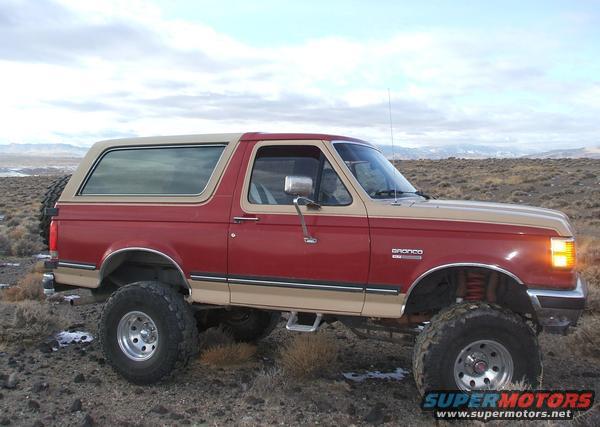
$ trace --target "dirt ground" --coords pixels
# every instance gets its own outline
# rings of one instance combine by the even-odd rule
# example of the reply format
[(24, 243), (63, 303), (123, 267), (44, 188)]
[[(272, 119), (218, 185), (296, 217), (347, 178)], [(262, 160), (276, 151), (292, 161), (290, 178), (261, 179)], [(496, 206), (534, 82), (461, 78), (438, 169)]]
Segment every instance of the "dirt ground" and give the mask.
[[(115, 374), (103, 359), (96, 337), (101, 305), (70, 306), (67, 302), (0, 302), (0, 425), (41, 426), (121, 425), (125, 426), (222, 425), (432, 425), (434, 421), (430, 414), (422, 413), (411, 370), (412, 346), (360, 340), (338, 323), (325, 326), (321, 331), (339, 348), (335, 362), (316, 378), (305, 380), (285, 377), (278, 373), (281, 348), (295, 336), (286, 331), (283, 323), (267, 338), (258, 344), (256, 355), (236, 366), (214, 367), (195, 359), (184, 373), (154, 386), (141, 387), (130, 384)], [(524, 203), (561, 209), (571, 216), (581, 239), (595, 244), (600, 236), (600, 160), (447, 160), (402, 162), (398, 167), (422, 190), (443, 197)], [(600, 390), (600, 347), (598, 340), (598, 293), (593, 293), (594, 301), (583, 319), (590, 327), (583, 334), (559, 337), (542, 334), (540, 340), (544, 362), (543, 387), (547, 389), (583, 389)], [(51, 178), (45, 177), (0, 178), (0, 235), (4, 235), (10, 247), (20, 238), (36, 239), (33, 234), (36, 202)], [(37, 260), (30, 255), (17, 256), (0, 254), (0, 284), (14, 284), (33, 267)], [(400, 374), (390, 379), (369, 379), (359, 382), (344, 378), (344, 372), (362, 374), (376, 371)], [(55, 340), (59, 331), (81, 331), (88, 342), (76, 342), (62, 347)], [(594, 289), (600, 289), (597, 258), (589, 258), (586, 273)], [(577, 420), (577, 425), (600, 425), (600, 412), (597, 407)], [(20, 339), (9, 336), (23, 312), (29, 313)], [(38, 324), (37, 334), (29, 330)]]

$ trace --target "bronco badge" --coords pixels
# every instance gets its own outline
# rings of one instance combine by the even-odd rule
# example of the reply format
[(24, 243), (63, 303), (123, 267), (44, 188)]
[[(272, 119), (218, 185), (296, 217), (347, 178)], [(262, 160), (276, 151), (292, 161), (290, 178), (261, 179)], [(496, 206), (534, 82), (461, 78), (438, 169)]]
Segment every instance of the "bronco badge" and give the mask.
[(424, 253), (423, 249), (414, 249), (396, 248), (392, 248), (392, 259), (402, 259), (421, 260)]

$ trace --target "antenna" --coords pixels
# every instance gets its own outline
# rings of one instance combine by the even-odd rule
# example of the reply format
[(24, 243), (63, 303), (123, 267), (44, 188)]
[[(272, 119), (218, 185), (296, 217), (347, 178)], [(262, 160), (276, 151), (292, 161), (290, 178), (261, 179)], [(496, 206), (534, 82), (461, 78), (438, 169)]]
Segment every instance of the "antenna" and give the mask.
[[(392, 116), (391, 101), (390, 89), (388, 87), (388, 100), (389, 114), (390, 128), (390, 132), (392, 148), (392, 165), (396, 168), (395, 164), (395, 160), (396, 156), (394, 143), (393, 128)], [(397, 203), (397, 190), (396, 179), (394, 179), (394, 203)]]

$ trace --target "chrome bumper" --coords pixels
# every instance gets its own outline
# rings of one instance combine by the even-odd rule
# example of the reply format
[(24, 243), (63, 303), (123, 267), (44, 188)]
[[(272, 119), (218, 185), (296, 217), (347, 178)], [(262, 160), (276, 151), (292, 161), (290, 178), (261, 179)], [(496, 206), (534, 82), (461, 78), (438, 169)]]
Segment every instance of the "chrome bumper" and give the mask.
[(565, 334), (570, 326), (576, 326), (579, 318), (584, 310), (587, 297), (587, 285), (584, 279), (578, 276), (577, 281), (576, 288), (572, 290), (561, 290), (539, 289), (532, 288), (527, 290), (529, 296), (533, 307), (536, 313), (538, 321), (544, 331), (551, 333)]

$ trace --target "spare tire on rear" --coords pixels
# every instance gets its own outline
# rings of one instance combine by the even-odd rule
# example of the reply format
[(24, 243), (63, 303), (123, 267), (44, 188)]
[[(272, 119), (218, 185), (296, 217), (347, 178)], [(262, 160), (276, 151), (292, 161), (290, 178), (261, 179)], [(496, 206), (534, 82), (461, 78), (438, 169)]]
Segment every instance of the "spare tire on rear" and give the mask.
[(47, 189), (40, 207), (39, 220), (39, 232), (45, 244), (48, 245), (49, 239), (49, 229), (52, 218), (46, 214), (46, 208), (54, 208), (64, 189), (71, 176), (70, 174), (59, 178), (52, 183)]

